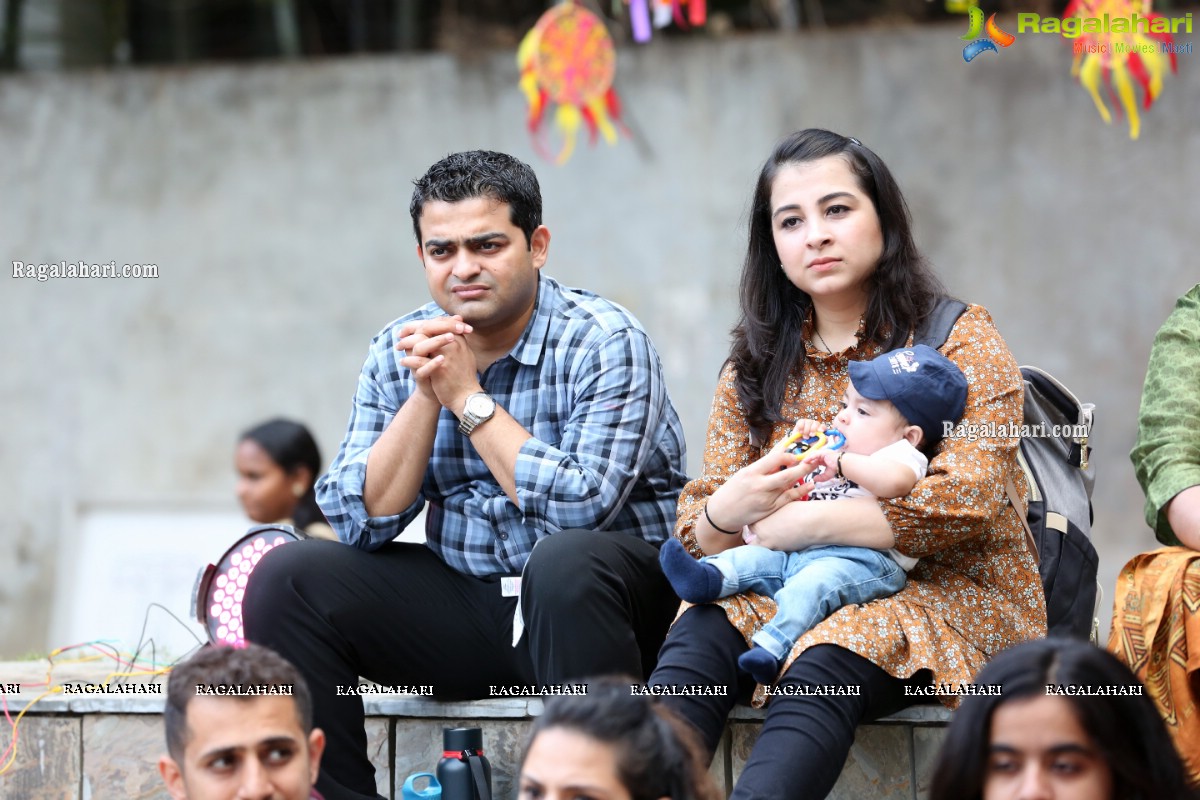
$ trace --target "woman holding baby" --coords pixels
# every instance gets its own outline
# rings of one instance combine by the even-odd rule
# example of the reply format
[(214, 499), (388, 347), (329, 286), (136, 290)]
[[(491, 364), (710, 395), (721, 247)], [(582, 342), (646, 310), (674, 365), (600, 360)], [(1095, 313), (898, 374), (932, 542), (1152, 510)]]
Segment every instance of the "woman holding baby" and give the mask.
[[(743, 544), (746, 527), (759, 547), (791, 552), (825, 544), (891, 550), (917, 560), (899, 592), (860, 604), (845, 604), (799, 638), (781, 663), (764, 724), (735, 789), (733, 798), (824, 798), (834, 786), (849, 753), (857, 726), (924, 699), (909, 687), (969, 683), (991, 656), (1014, 643), (1046, 635), (1042, 585), (1016, 510), (1005, 499), (1006, 479), (1025, 490), (1016, 461), (1017, 440), (942, 439), (929, 453), (928, 471), (907, 494), (891, 499), (857, 497), (831, 502), (797, 502), (813, 485), (804, 480), (817, 461), (799, 461), (780, 447), (799, 419), (833, 424), (847, 395), (851, 364), (913, 345), (913, 336), (945, 293), (914, 244), (907, 205), (887, 166), (858, 140), (811, 128), (784, 138), (763, 167), (754, 193), (732, 351), (720, 376), (708, 429), (702, 476), (690, 482), (680, 497), (675, 535), (693, 557), (713, 555)], [(747, 592), (683, 608), (666, 641), (650, 685), (725, 685), (728, 693), (667, 696), (664, 701), (696, 727), (713, 753), (732, 707), (740, 699), (764, 700), (764, 688), (737, 665), (753, 637), (776, 613), (772, 598)], [(939, 349), (967, 378), (963, 425), (1020, 424), (1023, 384), (1014, 359), (985, 309), (970, 304)], [(802, 687), (856, 687), (853, 692), (819, 693)]]

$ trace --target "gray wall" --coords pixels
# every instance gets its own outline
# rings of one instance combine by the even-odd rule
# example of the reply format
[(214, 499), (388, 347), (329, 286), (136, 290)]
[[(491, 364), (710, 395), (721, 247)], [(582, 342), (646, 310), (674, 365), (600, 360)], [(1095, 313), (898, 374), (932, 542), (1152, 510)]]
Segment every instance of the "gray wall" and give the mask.
[(1131, 555), (1154, 546), (1128, 458), (1149, 343), (1176, 298), (1200, 278), (1195, 193), (1200, 184), (1200, 69), (1186, 54), (1134, 143), (1121, 123), (1105, 126), (1069, 72), (1070, 52), (1055, 36), (1022, 36), (1013, 48), (963, 63), (958, 26), (729, 39), (662, 40), (620, 53), (618, 85), (638, 141), (581, 149), (561, 169), (538, 159), (526, 135), (512, 54), (498, 51), (462, 61), (446, 55), (281, 65), (23, 75), (0, 82), (0, 253), (6, 273), (14, 260), (156, 263), (156, 280), (19, 281), (0, 276), (0, 336), (5, 352), (0, 382), (0, 507), (0, 658), (62, 643), (45, 641), (56, 568), (69, 526), (90, 508), (233, 508), (231, 446), (238, 430), (277, 412), (308, 420), (330, 459), (340, 438), (366, 344), (379, 327), (427, 298), (406, 212), (410, 180), (446, 152), (480, 146), (512, 152), (539, 168), (553, 240), (549, 273), (623, 302), (643, 320), (659, 346), (691, 446), (690, 471), (698, 471), (708, 407), (733, 318), (745, 207), (757, 168), (779, 135), (799, 127), (824, 126), (857, 136), (883, 155), (908, 193), (922, 246), (956, 294), (989, 307), (1020, 362), (1042, 365), (1098, 407), (1096, 520), (1108, 606), (1116, 570)]

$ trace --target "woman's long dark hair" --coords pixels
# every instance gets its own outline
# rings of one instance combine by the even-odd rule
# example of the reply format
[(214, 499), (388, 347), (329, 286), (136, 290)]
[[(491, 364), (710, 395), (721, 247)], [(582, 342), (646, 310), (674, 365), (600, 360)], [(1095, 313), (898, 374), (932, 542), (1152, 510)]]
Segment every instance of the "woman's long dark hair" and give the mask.
[(315, 440), (305, 425), (285, 419), (274, 419), (258, 425), (246, 431), (239, 437), (239, 441), (250, 439), (258, 444), (277, 465), (290, 474), (298, 467), (304, 466), (309, 470), (310, 482), (305, 491), (298, 499), (292, 518), (296, 527), (304, 529), (314, 522), (327, 523), (326, 518), (317, 503), (315, 496), (315, 483), (321, 472), (321, 457)]
[(521, 760), (522, 770), (532, 744), (541, 732), (555, 728), (575, 731), (614, 747), (619, 779), (634, 800), (718, 800), (721, 796), (707, 771), (702, 747), (694, 730), (675, 714), (651, 697), (630, 694), (634, 679), (603, 678), (589, 682), (587, 695), (554, 697), (547, 700), (543, 714), (533, 723)]
[(902, 346), (945, 291), (932, 273), (913, 240), (909, 207), (887, 166), (868, 148), (847, 137), (821, 129), (807, 129), (790, 135), (779, 143), (760, 171), (749, 214), (748, 246), (740, 281), (740, 318), (733, 331), (733, 344), (729, 361), (736, 370), (736, 388), (751, 428), (763, 442), (768, 440), (772, 424), (784, 420), (780, 409), (788, 376), (806, 358), (801, 329), (812, 307), (811, 297), (795, 286), (782, 271), (771, 228), (770, 198), (774, 181), (783, 167), (833, 156), (843, 156), (876, 209), (883, 237), (882, 257), (867, 283), (865, 337), (889, 350)]
[[(1081, 640), (1045, 639), (1023, 643), (998, 654), (976, 677), (975, 685), (1001, 686), (1001, 696), (966, 696), (951, 722), (933, 774), (929, 800), (981, 800), (989, 757), (991, 722), (996, 711), (1004, 702), (1046, 696), (1046, 685), (1082, 687), (1142, 686), (1134, 674), (1112, 654)], [(1148, 696), (1127, 694), (1104, 696), (1065, 695), (1078, 721), (1098, 749), (1100, 758), (1112, 772), (1114, 792), (1111, 800), (1194, 800), (1196, 796), (1188, 787), (1185, 771), (1157, 708)]]

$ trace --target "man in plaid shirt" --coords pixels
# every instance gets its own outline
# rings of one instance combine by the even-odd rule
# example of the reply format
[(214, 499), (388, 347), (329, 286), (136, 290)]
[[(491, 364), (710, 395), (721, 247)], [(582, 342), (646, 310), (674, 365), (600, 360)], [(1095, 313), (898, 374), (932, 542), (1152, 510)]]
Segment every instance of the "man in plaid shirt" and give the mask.
[[(384, 686), (429, 685), (442, 697), (487, 697), (519, 688), (563, 684), (606, 673), (648, 676), (678, 601), (657, 565), (657, 548), (673, 531), (676, 499), (685, 482), (683, 429), (665, 388), (660, 361), (645, 331), (628, 311), (586, 290), (567, 288), (542, 273), (551, 235), (541, 221), (541, 192), (531, 167), (503, 153), (475, 151), (447, 156), (416, 182), (410, 211), (433, 302), (391, 323), (374, 339), (360, 376), (347, 434), (329, 473), (318, 483), (318, 500), (343, 543), (308, 541), (273, 550), (257, 567), (244, 604), (248, 638), (269, 645), (295, 662), (313, 688), (316, 722), (329, 736), (319, 787), (329, 799), (376, 797), (358, 693), (337, 691), (364, 676)], [(425, 545), (391, 541), (425, 508)]]

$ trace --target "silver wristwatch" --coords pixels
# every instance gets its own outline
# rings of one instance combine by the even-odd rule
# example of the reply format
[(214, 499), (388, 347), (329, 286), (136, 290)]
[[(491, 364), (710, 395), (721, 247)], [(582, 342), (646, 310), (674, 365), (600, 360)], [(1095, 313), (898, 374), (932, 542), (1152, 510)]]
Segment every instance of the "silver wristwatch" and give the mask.
[(467, 437), (481, 424), (492, 418), (496, 409), (496, 404), (493, 398), (484, 392), (477, 392), (468, 396), (465, 403), (462, 417), (458, 426), (458, 431)]

